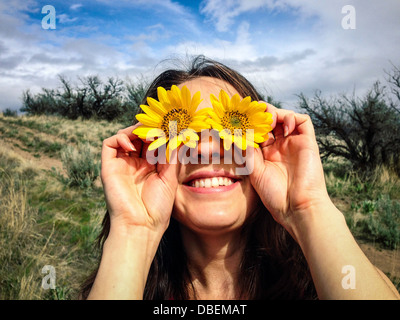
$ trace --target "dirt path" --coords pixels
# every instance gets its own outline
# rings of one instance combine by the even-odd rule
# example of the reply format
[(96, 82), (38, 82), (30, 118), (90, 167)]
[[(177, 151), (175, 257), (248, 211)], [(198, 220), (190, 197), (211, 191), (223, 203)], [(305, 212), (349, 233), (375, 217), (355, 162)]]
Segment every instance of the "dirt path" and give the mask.
[(393, 250), (379, 249), (374, 244), (368, 243), (358, 243), (365, 254), (374, 265), (386, 274), (390, 273), (391, 277), (400, 278), (400, 249)]
[(5, 138), (0, 135), (0, 140), (3, 146), (9, 150), (13, 151), (13, 152), (21, 157), (25, 160), (31, 163), (36, 167), (46, 170), (51, 170), (53, 166), (59, 173), (64, 173), (63, 167), (61, 162), (59, 159), (47, 157), (46, 155), (42, 154), (38, 157), (33, 156), (30, 152), (21, 149), (21, 142), (17, 139), (9, 138)]

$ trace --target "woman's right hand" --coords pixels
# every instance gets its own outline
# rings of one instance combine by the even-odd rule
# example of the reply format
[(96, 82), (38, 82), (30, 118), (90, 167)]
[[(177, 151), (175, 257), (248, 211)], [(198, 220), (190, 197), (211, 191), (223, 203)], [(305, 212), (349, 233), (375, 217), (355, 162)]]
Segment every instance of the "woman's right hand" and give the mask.
[(103, 141), (101, 161), (101, 176), (112, 227), (119, 226), (127, 227), (134, 226), (143, 226), (158, 231), (164, 232), (168, 225), (172, 210), (177, 186), (177, 164), (149, 164), (145, 158), (148, 143), (144, 142), (131, 132), (141, 123), (121, 130), (115, 135)]

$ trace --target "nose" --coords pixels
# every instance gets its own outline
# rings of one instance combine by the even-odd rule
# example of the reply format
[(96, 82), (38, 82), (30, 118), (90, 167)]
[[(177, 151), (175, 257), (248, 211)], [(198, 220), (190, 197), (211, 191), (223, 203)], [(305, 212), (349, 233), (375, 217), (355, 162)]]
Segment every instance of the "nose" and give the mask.
[(199, 141), (197, 147), (197, 154), (200, 164), (218, 163), (219, 164), (224, 156), (225, 150), (224, 152), (223, 144), (221, 140), (217, 131), (213, 130), (203, 130), (199, 135)]

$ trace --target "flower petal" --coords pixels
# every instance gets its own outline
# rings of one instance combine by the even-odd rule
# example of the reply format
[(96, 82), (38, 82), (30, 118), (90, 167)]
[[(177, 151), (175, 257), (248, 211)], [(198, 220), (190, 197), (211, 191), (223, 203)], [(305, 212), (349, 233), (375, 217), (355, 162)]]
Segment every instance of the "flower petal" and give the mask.
[(268, 107), (264, 104), (266, 103), (260, 103), (257, 101), (252, 101), (249, 106), (249, 110), (250, 110), (255, 113), (260, 112), (265, 112), (267, 108)]
[(234, 94), (236, 95), (232, 96), (230, 103), (231, 103), (231, 107), (232, 111), (238, 111), (238, 109), (240, 102), (240, 98), (239, 94)]
[(227, 139), (231, 138), (232, 140), (232, 135), (231, 131), (227, 129), (224, 129), (219, 132), (219, 137), (222, 139), (226, 139), (229, 138)]
[(185, 129), (178, 135), (180, 135), (179, 139), (183, 141), (191, 140), (198, 141), (199, 139), (199, 137), (195, 131), (191, 129)]
[(259, 148), (259, 146), (256, 142), (249, 140), (246, 139), (247, 146), (250, 146), (254, 148)]
[(165, 134), (163, 130), (158, 128), (142, 126), (140, 126), (134, 130), (133, 133), (143, 139), (147, 139), (151, 138), (164, 136)]
[(151, 109), (159, 115), (165, 115), (167, 112), (166, 108), (163, 105), (163, 104), (153, 98), (149, 97), (147, 97), (147, 102), (151, 108)]
[[(199, 91), (195, 93), (192, 98), (189, 107), (189, 112), (190, 114), (194, 114), (196, 111), (198, 107), (202, 100), (200, 91)], [(203, 108), (202, 110), (204, 110)]]
[[(258, 134), (254, 134), (254, 142), (259, 143), (261, 143), (265, 141), (265, 140), (264, 136)], [(249, 141), (248, 137), (247, 140)]]
[(233, 137), (230, 131), (231, 130), (225, 129), (219, 132), (219, 134), (220, 138), (223, 139), (223, 143), (224, 147), (225, 150), (229, 150), (231, 148), (232, 144)]
[(196, 121), (191, 123), (188, 128), (189, 128), (197, 132), (200, 132), (201, 130), (208, 129), (210, 128), (210, 124), (208, 122), (204, 121), (200, 122), (201, 121)]
[(148, 106), (146, 105), (140, 105), (141, 109), (150, 117), (154, 119), (154, 120), (161, 121), (163, 117), (164, 116), (156, 112), (156, 110), (154, 110)]
[(214, 112), (213, 108), (209, 107), (205, 107), (207, 108), (203, 108), (195, 112), (193, 116), (194, 118), (197, 117), (208, 117), (210, 113), (214, 113)]
[(190, 148), (195, 148), (197, 144), (196, 141), (200, 140), (199, 139), (199, 135), (198, 137), (197, 133), (190, 129), (186, 129), (188, 130), (183, 130), (181, 134), (180, 132), (180, 136), (179, 139), (183, 141), (184, 144)]
[(220, 131), (224, 129), (222, 125), (221, 124), (217, 122), (212, 119), (208, 119), (207, 122), (207, 123), (211, 125), (212, 128), (218, 131)]
[(192, 148), (196, 148), (197, 144), (198, 143), (194, 140), (188, 140), (190, 141), (185, 141), (183, 142), (187, 147)]
[(159, 138), (154, 141), (149, 145), (148, 150), (150, 151), (154, 150), (163, 145), (168, 141), (166, 137), (163, 137)]
[(171, 151), (174, 150), (179, 147), (182, 142), (178, 137), (178, 135), (175, 136), (171, 139), (170, 139), (169, 143), (169, 147)]
[(221, 117), (217, 117), (219, 116), (214, 112), (212, 112), (209, 114), (210, 118), (211, 119), (218, 123), (221, 123)]
[(260, 112), (254, 113), (252, 112), (249, 116), (248, 118), (251, 124), (258, 124), (262, 123), (266, 124), (268, 117), (268, 115), (264, 112)]
[(167, 92), (164, 88), (160, 86), (160, 87), (157, 88), (157, 90), (158, 100), (162, 103), (170, 103), (169, 99), (168, 98)]
[(168, 90), (167, 93), (168, 98), (172, 109), (174, 108), (176, 109), (181, 108), (181, 103), (180, 94), (178, 95), (174, 92), (176, 91)]
[(231, 107), (230, 98), (228, 94), (223, 90), (220, 90), (219, 97), (219, 101), (224, 107), (226, 111), (231, 111)]
[(222, 118), (227, 110), (225, 106), (215, 98), (215, 96), (211, 94), (211, 101), (213, 108), (214, 112), (216, 113), (218, 117)]
[(243, 150), (246, 150), (247, 148), (247, 141), (245, 137), (240, 135), (235, 135), (234, 138), (234, 144), (239, 148)]
[(181, 90), (181, 94), (182, 106), (189, 110), (191, 106), (191, 94), (189, 89), (185, 86), (183, 86)]
[(160, 127), (161, 121), (162, 120), (158, 120), (158, 118), (155, 119), (151, 117), (146, 114), (137, 114), (136, 117), (136, 119), (144, 125), (146, 126), (155, 127)]
[(232, 136), (230, 135), (229, 137), (227, 136), (226, 135), (224, 139), (223, 137), (223, 145), (225, 150), (229, 150), (231, 148), (232, 144)]
[(242, 113), (246, 113), (248, 110), (248, 108), (251, 102), (251, 98), (252, 97), (248, 96), (246, 97), (239, 103), (238, 108), (238, 112)]
[(172, 153), (170, 150), (169, 144), (168, 142), (166, 149), (166, 159), (168, 164), (170, 161), (170, 153)]
[(182, 95), (180, 90), (176, 85), (172, 85), (171, 89), (172, 90), (168, 91), (170, 100), (172, 95), (172, 100), (174, 100), (176, 105), (173, 106), (175, 107), (183, 108), (187, 109), (187, 105), (186, 108), (182, 100)]

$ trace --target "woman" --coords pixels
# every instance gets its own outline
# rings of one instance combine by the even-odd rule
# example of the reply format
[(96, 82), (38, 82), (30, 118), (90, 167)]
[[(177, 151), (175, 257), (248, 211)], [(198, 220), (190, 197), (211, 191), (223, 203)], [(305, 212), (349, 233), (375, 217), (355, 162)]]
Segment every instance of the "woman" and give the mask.
[[(149, 143), (132, 133), (140, 124), (122, 130), (103, 142), (101, 175), (108, 209), (100, 239), (102, 254), (98, 268), (83, 286), (81, 297), (91, 299), (363, 299), (398, 299), (399, 295), (393, 285), (384, 274), (373, 266), (360, 249), (348, 229), (343, 215), (332, 203), (327, 193), (322, 166), (312, 124), (308, 116), (276, 108), (267, 103), (266, 112), (272, 114), (273, 135), (253, 151), (254, 166), (249, 175), (237, 175), (235, 170), (240, 166), (233, 161), (224, 163), (224, 154), (228, 151), (214, 139), (201, 137), (194, 150), (199, 158), (221, 159), (220, 163), (215, 162), (150, 164), (145, 156)], [(238, 94), (242, 98), (249, 96), (256, 101), (261, 100), (259, 94), (247, 80), (235, 71), (217, 62), (197, 57), (188, 71), (169, 70), (162, 73), (149, 87), (146, 97), (157, 99), (157, 88), (162, 87), (168, 90), (174, 85), (187, 88), (192, 92), (200, 92), (202, 100), (197, 110), (210, 107), (213, 103), (211, 96), (218, 96), (222, 88), (230, 97)], [(213, 190), (205, 181), (214, 178), (222, 178), (222, 187)]]

